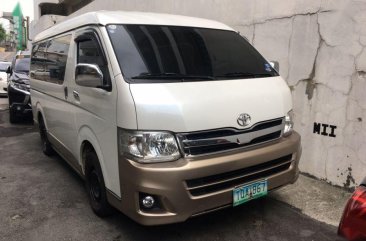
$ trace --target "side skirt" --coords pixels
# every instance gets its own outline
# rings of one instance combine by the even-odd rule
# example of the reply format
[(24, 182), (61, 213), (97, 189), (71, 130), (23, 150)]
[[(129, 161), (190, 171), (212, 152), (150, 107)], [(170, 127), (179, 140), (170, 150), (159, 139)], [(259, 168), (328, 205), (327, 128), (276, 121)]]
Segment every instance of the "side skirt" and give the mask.
[(75, 170), (80, 177), (84, 179), (85, 178), (83, 173), (82, 170), (82, 169), (77, 160), (73, 155), (58, 139), (51, 135), (52, 134), (47, 133), (47, 136), (54, 149), (69, 165), (70, 166)]

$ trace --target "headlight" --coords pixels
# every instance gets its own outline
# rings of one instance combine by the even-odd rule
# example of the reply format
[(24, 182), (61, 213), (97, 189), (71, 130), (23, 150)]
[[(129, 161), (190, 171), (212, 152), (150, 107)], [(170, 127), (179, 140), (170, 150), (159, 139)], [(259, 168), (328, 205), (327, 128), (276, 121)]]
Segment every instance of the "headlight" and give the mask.
[(173, 135), (167, 132), (154, 132), (132, 131), (128, 131), (120, 129), (118, 131), (118, 135), (119, 155), (125, 155), (138, 162), (143, 163), (152, 163), (174, 161), (181, 157), (176, 139)]
[(11, 82), (12, 87), (16, 89), (28, 92), (30, 91), (30, 87), (29, 85), (13, 82)]
[(293, 119), (293, 115), (294, 115), (292, 110), (290, 111), (289, 111), (285, 117), (285, 123), (284, 127), (283, 136), (288, 136), (292, 134), (294, 124)]

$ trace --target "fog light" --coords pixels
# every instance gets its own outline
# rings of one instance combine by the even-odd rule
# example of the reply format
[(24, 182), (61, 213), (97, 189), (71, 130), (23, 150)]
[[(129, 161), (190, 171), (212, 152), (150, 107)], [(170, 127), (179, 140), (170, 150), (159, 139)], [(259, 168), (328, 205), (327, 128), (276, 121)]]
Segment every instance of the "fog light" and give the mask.
[(143, 196), (142, 203), (145, 208), (149, 208), (148, 209), (153, 207), (155, 203), (155, 201), (153, 197), (151, 196), (145, 196), (144, 198)]

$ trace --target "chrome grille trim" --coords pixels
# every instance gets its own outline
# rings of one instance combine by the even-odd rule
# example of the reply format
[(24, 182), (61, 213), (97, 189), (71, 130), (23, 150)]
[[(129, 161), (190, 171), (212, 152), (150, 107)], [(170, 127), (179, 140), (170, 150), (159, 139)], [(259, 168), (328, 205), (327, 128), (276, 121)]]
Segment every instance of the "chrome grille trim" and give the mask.
[(282, 126), (278, 126), (258, 131), (235, 135), (222, 137), (218, 138), (212, 138), (193, 140), (183, 140), (183, 143), (185, 147), (195, 147), (211, 145), (226, 144), (232, 143), (239, 144), (245, 144), (249, 143), (254, 139), (258, 137), (262, 136), (275, 132), (283, 130)]
[(193, 179), (185, 180), (185, 187), (188, 193), (193, 196), (201, 196), (208, 195), (214, 193), (231, 190), (237, 186), (243, 185), (257, 180), (265, 179), (283, 172), (288, 171), (293, 163), (295, 157), (292, 153), (287, 155), (255, 165), (246, 167), (239, 169), (221, 173), (214, 174), (209, 176), (198, 177)]
[[(247, 148), (263, 144), (277, 140), (282, 137), (284, 125), (285, 125), (284, 118), (279, 118), (258, 123), (249, 128), (241, 130), (233, 128), (226, 128), (213, 130), (209, 130), (189, 133), (177, 133), (177, 136), (182, 153), (187, 157), (199, 156), (224, 152), (235, 150), (241, 148)], [(192, 149), (198, 149), (201, 148), (208, 148), (217, 149), (217, 151), (207, 151), (206, 153), (192, 154)], [(204, 136), (215, 136), (205, 138)], [(220, 133), (225, 133), (225, 135), (220, 135)], [(269, 128), (265, 128), (267, 124)]]
[(229, 182), (248, 177), (255, 175), (259, 175), (264, 172), (269, 171), (276, 168), (285, 166), (289, 166), (292, 162), (291, 158), (290, 160), (280, 163), (258, 170), (248, 173), (244, 173), (237, 176), (220, 180), (209, 182), (211, 183), (207, 183), (189, 187), (188, 185), (187, 190), (189, 191), (193, 191), (195, 190), (204, 188)]

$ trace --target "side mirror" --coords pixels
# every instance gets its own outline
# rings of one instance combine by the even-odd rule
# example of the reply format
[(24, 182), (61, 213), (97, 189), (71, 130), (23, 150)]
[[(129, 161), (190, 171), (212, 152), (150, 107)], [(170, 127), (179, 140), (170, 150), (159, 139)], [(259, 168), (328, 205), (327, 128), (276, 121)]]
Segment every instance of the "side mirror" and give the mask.
[(280, 68), (279, 67), (279, 62), (277, 61), (271, 61), (269, 62), (273, 69), (274, 68), (278, 73)]
[(12, 71), (10, 66), (9, 66), (6, 71), (7, 74), (12, 74)]
[(94, 64), (90, 64), (80, 63), (76, 65), (75, 74), (75, 81), (77, 85), (88, 87), (99, 88), (103, 88), (103, 74), (98, 65)]

